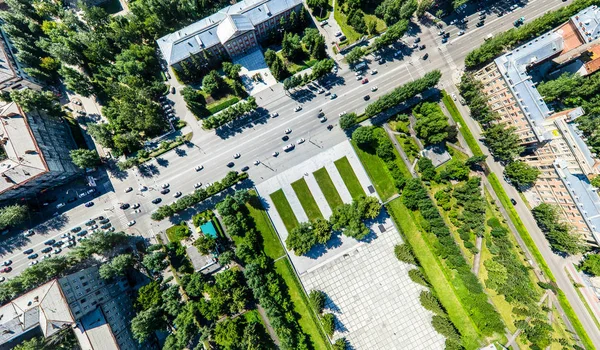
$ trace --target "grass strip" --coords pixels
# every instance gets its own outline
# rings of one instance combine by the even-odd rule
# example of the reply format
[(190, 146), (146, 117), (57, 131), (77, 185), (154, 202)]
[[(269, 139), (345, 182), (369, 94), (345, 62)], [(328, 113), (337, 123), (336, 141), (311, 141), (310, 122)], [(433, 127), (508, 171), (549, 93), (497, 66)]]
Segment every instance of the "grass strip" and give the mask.
[(475, 156), (479, 156), (484, 155), (476, 140), (471, 132), (462, 116), (458, 110), (456, 105), (450, 96), (443, 89), (443, 102), (445, 106), (451, 115), (454, 121), (460, 125), (459, 131), (463, 136), (468, 146), (471, 150)]
[(207, 110), (209, 111), (211, 115), (216, 113), (229, 107), (235, 104), (240, 101), (240, 98), (236, 96), (229, 95), (212, 103), (207, 106)]
[(384, 201), (396, 194), (397, 192), (394, 182), (384, 162), (375, 154), (364, 151), (352, 141), (352, 144), (358, 156), (381, 199)]
[(347, 188), (353, 199), (366, 195), (347, 157), (343, 157), (335, 161), (334, 163)]
[(186, 142), (186, 141), (190, 141), (192, 138), (193, 134), (191, 131), (190, 133), (183, 135), (182, 139), (177, 141), (171, 141), (168, 146), (167, 148), (160, 147), (154, 151), (150, 153), (147, 157), (138, 157), (138, 164), (141, 164), (152, 159), (161, 155), (171, 150), (180, 146)]
[(462, 305), (452, 286), (452, 280), (445, 275), (441, 262), (433, 252), (415, 223), (415, 218), (405, 206), (399, 198), (388, 203), (386, 206), (400, 232), (405, 242), (409, 244), (421, 265), (439, 299), (447, 311), (450, 318), (462, 335), (463, 346), (468, 349), (475, 349), (480, 347), (480, 336), (477, 332), (476, 327), (469, 315)]
[(299, 201), (307, 216), (309, 220), (313, 221), (319, 218), (324, 218), (304, 178), (302, 178), (290, 184), (296, 194)]
[(254, 193), (246, 205), (252, 218), (254, 219), (255, 226), (258, 232), (261, 234), (263, 242), (263, 247), (266, 255), (272, 259), (276, 259), (285, 255), (285, 252), (274, 228), (270, 221), (266, 211), (263, 207), (256, 193)]
[(270, 195), (271, 199), (285, 226), (287, 231), (289, 232), (296, 227), (299, 223), (282, 189), (280, 189)]
[(287, 286), (295, 311), (299, 316), (298, 322), (304, 333), (310, 336), (314, 349), (331, 349), (331, 345), (322, 328), (314, 312), (310, 306), (308, 299), (294, 271), (288, 258), (286, 257), (279, 260), (274, 263), (276, 272), (283, 278)]
[(358, 40), (361, 36), (359, 33), (354, 30), (355, 29), (346, 22), (348, 18), (345, 14), (341, 12), (340, 6), (339, 4), (334, 7), (334, 18), (344, 35), (347, 39), (347, 43), (350, 44)]
[(580, 288), (576, 286), (576, 282), (573, 279), (571, 275), (567, 270), (567, 268), (564, 268), (565, 272), (569, 278), (570, 282), (574, 284), (574, 288), (578, 295), (578, 296), (584, 305), (589, 314), (592, 316), (592, 320), (593, 320), (597, 328), (600, 329), (600, 323), (594, 315), (594, 314), (588, 303), (587, 303), (585, 298), (580, 290)]
[(324, 195), (329, 205), (332, 210), (343, 204), (343, 202), (332, 180), (325, 167), (323, 167), (312, 173), (316, 181)]

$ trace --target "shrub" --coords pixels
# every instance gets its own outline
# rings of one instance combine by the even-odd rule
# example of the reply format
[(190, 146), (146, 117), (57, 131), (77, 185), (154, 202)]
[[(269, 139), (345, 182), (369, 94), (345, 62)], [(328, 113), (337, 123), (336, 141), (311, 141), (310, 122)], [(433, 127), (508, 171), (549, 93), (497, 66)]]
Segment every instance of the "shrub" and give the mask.
[(446, 316), (446, 311), (440, 303), (437, 297), (430, 291), (421, 291), (419, 298), (421, 303), (424, 308), (433, 312), (438, 315), (442, 316)]
[(399, 260), (409, 264), (416, 265), (418, 266), (418, 263), (414, 254), (411, 247), (406, 243), (402, 243), (404, 244), (399, 244), (394, 247), (394, 251), (397, 258)]
[(326, 313), (328, 314), (323, 315), (321, 319), (322, 324), (325, 331), (330, 338), (333, 334), (335, 330), (335, 316), (331, 313)]
[(447, 317), (436, 315), (432, 316), (432, 324), (435, 330), (439, 333), (447, 338), (456, 340), (460, 340), (460, 335), (458, 331), (452, 323)]
[(346, 338), (342, 337), (343, 338), (338, 338), (333, 345), (333, 350), (346, 350), (347, 348), (347, 343)]
[(324, 306), (325, 308), (326, 297), (325, 293), (319, 290), (312, 290), (309, 294), (309, 300), (311, 305), (317, 314), (321, 314), (322, 313)]
[(414, 269), (410, 269), (408, 273), (409, 277), (413, 282), (417, 283), (426, 287), (430, 287), (430, 284), (427, 278), (418, 267)]
[(240, 102), (224, 110), (205, 119), (204, 120), (202, 126), (205, 129), (214, 129), (231, 122), (242, 116), (246, 114), (254, 111), (258, 106), (254, 97), (250, 97), (244, 102)]

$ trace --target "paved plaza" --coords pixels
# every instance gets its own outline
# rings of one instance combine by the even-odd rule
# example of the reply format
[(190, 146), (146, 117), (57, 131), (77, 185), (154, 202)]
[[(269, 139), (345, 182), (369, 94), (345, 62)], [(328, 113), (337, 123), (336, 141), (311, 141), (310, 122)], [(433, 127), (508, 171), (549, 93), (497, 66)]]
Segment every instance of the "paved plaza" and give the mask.
[[(233, 64), (239, 64), (243, 67), (240, 72), (241, 79), (248, 94), (253, 95), (270, 87), (277, 84), (276, 80), (272, 75), (266, 63), (261, 49), (257, 49), (243, 56), (233, 59)], [(251, 78), (256, 74), (260, 74), (262, 77), (262, 81), (255, 81)]]

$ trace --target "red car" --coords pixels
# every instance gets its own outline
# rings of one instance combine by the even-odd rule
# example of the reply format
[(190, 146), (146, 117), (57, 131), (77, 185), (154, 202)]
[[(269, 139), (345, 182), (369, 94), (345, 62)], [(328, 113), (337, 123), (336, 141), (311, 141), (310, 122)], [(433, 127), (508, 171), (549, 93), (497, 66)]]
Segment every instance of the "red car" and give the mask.
[(6, 273), (11, 271), (13, 269), (10, 267), (4, 267), (4, 268), (0, 270), (1, 272)]
[(366, 78), (362, 80), (362, 84), (364, 84), (368, 83), (368, 79)]

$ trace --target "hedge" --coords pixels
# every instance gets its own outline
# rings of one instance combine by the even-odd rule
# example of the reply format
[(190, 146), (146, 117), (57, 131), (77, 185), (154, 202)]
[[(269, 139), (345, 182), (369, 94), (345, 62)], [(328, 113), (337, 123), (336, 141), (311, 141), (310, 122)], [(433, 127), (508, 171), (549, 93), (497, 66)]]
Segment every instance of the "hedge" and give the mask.
[(204, 120), (202, 126), (205, 129), (214, 129), (231, 122), (244, 115), (253, 111), (258, 107), (256, 101), (254, 97), (250, 97), (244, 102), (240, 102), (224, 110), (217, 114), (212, 115)]

